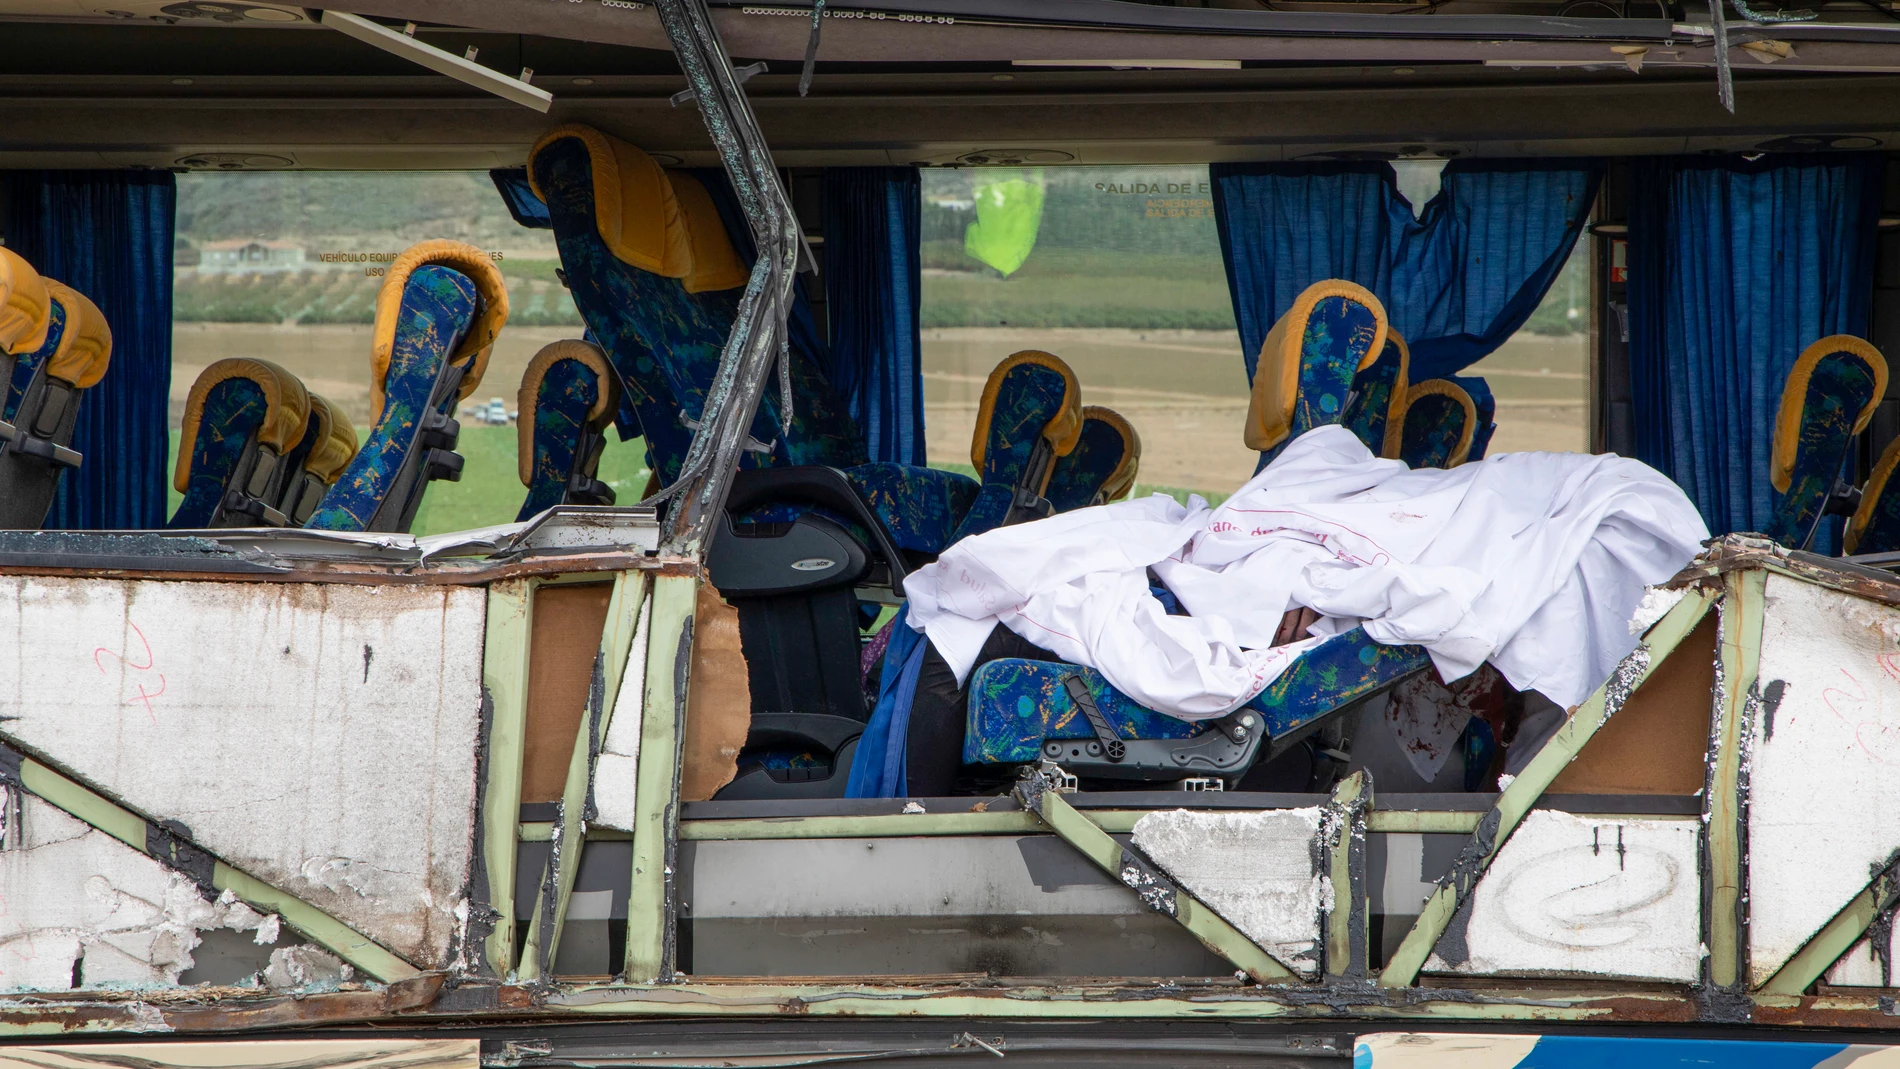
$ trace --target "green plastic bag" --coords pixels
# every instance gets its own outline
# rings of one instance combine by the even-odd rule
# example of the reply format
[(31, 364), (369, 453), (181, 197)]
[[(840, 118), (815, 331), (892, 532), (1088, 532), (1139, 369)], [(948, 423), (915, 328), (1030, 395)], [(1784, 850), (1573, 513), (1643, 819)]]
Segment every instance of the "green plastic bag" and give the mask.
[(1037, 239), (1044, 203), (1044, 191), (1040, 185), (1020, 179), (995, 182), (975, 192), (976, 220), (966, 228), (965, 250), (968, 255), (994, 268), (1007, 277), (1017, 271), (1029, 257)]

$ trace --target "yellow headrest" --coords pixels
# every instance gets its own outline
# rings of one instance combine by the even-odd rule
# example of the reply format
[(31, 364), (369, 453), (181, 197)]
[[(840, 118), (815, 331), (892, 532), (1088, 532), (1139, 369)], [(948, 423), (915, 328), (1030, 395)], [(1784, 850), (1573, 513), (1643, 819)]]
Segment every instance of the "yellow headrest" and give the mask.
[(1478, 422), (1477, 406), (1467, 391), (1455, 383), (1442, 379), (1430, 379), (1410, 387), (1404, 393), (1404, 405), (1395, 417), (1401, 432), (1410, 408), (1422, 398), (1433, 395), (1444, 396), (1458, 403), (1463, 410), (1464, 416), (1459, 439), (1444, 465), (1446, 469), (1455, 468), (1468, 459)]
[(17, 354), (34, 352), (44, 344), (50, 320), (50, 299), (45, 286), (37, 272), (20, 255), (0, 246), (0, 353)]
[(309, 394), (299, 379), (283, 368), (267, 360), (248, 358), (228, 358), (213, 363), (200, 374), (189, 391), (173, 484), (182, 493), (188, 489), (193, 446), (199, 430), (208, 393), (218, 384), (231, 379), (250, 379), (262, 388), (267, 404), (266, 415), (257, 432), (258, 442), (271, 448), (281, 456), (301, 440), (310, 412)]
[(1323, 280), (1308, 287), (1276, 322), (1264, 340), (1257, 360), (1245, 430), (1245, 443), (1250, 449), (1265, 450), (1281, 444), (1291, 432), (1299, 389), (1302, 351), (1306, 324), (1318, 302), (1331, 297), (1349, 298), (1366, 306), (1373, 312), (1376, 328), (1370, 344), (1358, 367), (1362, 369), (1374, 362), (1383, 351), (1388, 331), (1387, 314), (1380, 301), (1367, 289), (1347, 280)]
[(487, 254), (474, 246), (453, 240), (439, 239), (417, 242), (391, 263), (377, 297), (371, 356), (372, 423), (379, 419), (385, 396), (384, 384), (393, 351), (400, 305), (407, 280), (416, 269), (429, 264), (441, 264), (461, 272), (475, 284), (481, 303), (476, 319), (449, 361), (456, 364), (468, 359), (472, 360), (459, 387), (458, 400), (467, 398), (480, 385), (493, 344), (509, 316), (509, 302), (503, 278)]
[(751, 275), (738, 256), (709, 193), (698, 179), (681, 170), (666, 173), (675, 195), (691, 247), (691, 268), (683, 279), (684, 288), (691, 293), (725, 290), (745, 285)]
[(1843, 531), (1843, 555), (1850, 555), (1855, 552), (1864, 533), (1880, 503), (1895, 470), (1900, 464), (1900, 438), (1897, 438), (1884, 449), (1865, 484), (1858, 507)]
[(88, 389), (102, 379), (109, 366), (112, 348), (112, 334), (103, 314), (90, 299), (62, 283), (46, 278), (48, 296), (65, 310), (63, 331), (54, 352), (46, 363), (46, 373), (81, 389)]
[(591, 159), (597, 225), (601, 238), (617, 258), (643, 270), (671, 278), (685, 278), (692, 272), (693, 250), (673, 184), (658, 163), (637, 147), (584, 125), (567, 124), (546, 132), (531, 148), (527, 172), (531, 188), (544, 201), (548, 200), (535, 181), (534, 159), (547, 145), (570, 137), (585, 143)]
[(533, 440), (535, 421), (534, 414), (538, 406), (538, 391), (548, 370), (562, 360), (577, 360), (595, 371), (601, 386), (584, 422), (591, 428), (598, 429), (611, 420), (619, 405), (619, 382), (602, 351), (590, 342), (572, 339), (555, 341), (539, 350), (525, 370), (518, 394), (518, 473), (523, 486), (532, 486), (534, 461)]
[(1133, 488), (1138, 470), (1141, 450), (1140, 438), (1132, 425), (1118, 412), (1102, 406), (1084, 406), (1081, 412), (1084, 423), (1091, 420), (1107, 423), (1115, 428), (1126, 443), (1126, 449), (1120, 462), (1101, 487), (1099, 500), (1106, 502), (1119, 500)]
[(1399, 360), (1399, 371), (1394, 383), (1387, 412), (1384, 436), (1379, 454), (1382, 458), (1393, 459), (1399, 456), (1402, 446), (1403, 413), (1410, 384), (1409, 375), (1409, 347), (1399, 331), (1388, 327), (1387, 344), (1396, 346)]
[(1874, 378), (1872, 398), (1856, 417), (1851, 433), (1858, 434), (1867, 426), (1878, 404), (1885, 396), (1888, 377), (1887, 365), (1879, 351), (1865, 340), (1849, 335), (1834, 335), (1819, 339), (1804, 350), (1790, 372), (1780, 399), (1774, 432), (1771, 465), (1771, 483), (1777, 492), (1786, 493), (1791, 486), (1792, 472), (1798, 451), (1801, 417), (1812, 372), (1821, 359), (1835, 353), (1851, 353), (1868, 364)]
[(356, 430), (352, 422), (340, 408), (322, 396), (311, 392), (309, 421), (317, 427), (318, 439), (304, 461), (303, 469), (327, 485), (332, 485), (353, 459), (359, 448)]
[(1058, 412), (1043, 429), (1042, 437), (1050, 442), (1056, 456), (1065, 456), (1072, 452), (1080, 436), (1082, 425), (1079, 384), (1074, 373), (1064, 361), (1049, 352), (1026, 350), (1011, 354), (990, 373), (981, 397), (972, 448), (972, 463), (979, 473), (983, 471), (987, 439), (999, 392), (1010, 370), (1025, 364), (1034, 364), (1058, 371), (1065, 383), (1065, 392)]

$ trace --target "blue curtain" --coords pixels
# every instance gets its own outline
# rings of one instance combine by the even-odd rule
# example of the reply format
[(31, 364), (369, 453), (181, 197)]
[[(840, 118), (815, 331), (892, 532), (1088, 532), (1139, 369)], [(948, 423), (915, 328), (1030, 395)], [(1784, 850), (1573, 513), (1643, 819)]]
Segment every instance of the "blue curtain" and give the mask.
[(921, 183), (918, 169), (907, 167), (827, 168), (823, 182), (824, 276), (832, 334), (827, 377), (865, 433), (870, 460), (919, 465), (926, 463), (921, 370), (920, 297)]
[(1325, 278), (1343, 278), (1367, 287), (1385, 304), (1391, 323), (1409, 342), (1412, 381), (1451, 375), (1491, 353), (1524, 324), (1555, 280), (1586, 222), (1604, 169), (1599, 159), (1453, 161), (1444, 168), (1440, 191), (1417, 215), (1397, 190), (1393, 168), (1382, 162), (1215, 164), (1210, 169), (1215, 216), (1249, 379), (1266, 333), (1306, 287)]
[(66, 473), (45, 527), (66, 529), (161, 528), (165, 523), (171, 348), (175, 176), (165, 171), (95, 171), (20, 171), (4, 173), (4, 232), (7, 245), (47, 277), (56, 279), (87, 295), (104, 313), (114, 336), (111, 363), (105, 378), (85, 394), (72, 445), (85, 457), (79, 470)]
[[(1775, 496), (1769, 480), (1773, 422), (1786, 375), (1803, 347), (1835, 332), (1865, 336), (1868, 326), (1885, 157), (1870, 154), (1768, 155), (1751, 163), (1735, 156), (1634, 159), (1631, 164), (1628, 257), (1631, 372), (1637, 457), (1670, 475), (1696, 503), (1712, 533), (1762, 529), (1772, 515)], [(1837, 547), (1840, 519), (1834, 516), (1818, 535), (1813, 549), (1830, 554)]]

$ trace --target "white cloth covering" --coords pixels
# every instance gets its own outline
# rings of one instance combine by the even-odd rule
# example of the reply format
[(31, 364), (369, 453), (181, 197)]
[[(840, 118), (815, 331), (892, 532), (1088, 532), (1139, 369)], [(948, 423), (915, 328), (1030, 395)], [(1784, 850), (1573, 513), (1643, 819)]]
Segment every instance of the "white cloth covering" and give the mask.
[[(1488, 660), (1519, 690), (1534, 689), (1566, 707), (1581, 702), (1635, 645), (1626, 624), (1648, 585), (1670, 578), (1693, 558), (1708, 533), (1693, 506), (1674, 483), (1644, 464), (1612, 455), (1505, 453), (1449, 470), (1417, 469), (1374, 457), (1350, 431), (1330, 425), (1307, 432), (1217, 509), (1194, 496), (1186, 506), (1162, 495), (1076, 511), (967, 538), (906, 579), (910, 625), (924, 632), (963, 682), (996, 622), (1066, 659), (1098, 669), (1116, 688), (1147, 707), (1193, 721), (1224, 715), (1248, 701), (1318, 639), (1361, 623), (1378, 643), (1423, 645), (1446, 681), (1461, 678)], [(1309, 606), (1324, 616), (1308, 638), (1276, 648), (1269, 644), (1285, 610)], [(1150, 566), (1191, 615), (1170, 617), (1148, 588)]]

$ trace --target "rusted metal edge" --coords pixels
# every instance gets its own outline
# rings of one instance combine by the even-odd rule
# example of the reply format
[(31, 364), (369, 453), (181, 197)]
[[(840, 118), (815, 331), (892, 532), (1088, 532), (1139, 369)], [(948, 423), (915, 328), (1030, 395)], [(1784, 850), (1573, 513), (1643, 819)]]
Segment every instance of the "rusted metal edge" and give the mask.
[(69, 578), (260, 583), (326, 583), (368, 585), (484, 585), (498, 580), (592, 572), (642, 571), (661, 576), (697, 576), (702, 570), (698, 561), (681, 557), (649, 557), (642, 554), (613, 553), (536, 557), (499, 564), (477, 566), (433, 563), (398, 567), (366, 565), (362, 563), (296, 562), (290, 570), (271, 572), (239, 572), (122, 568), (28, 567), (0, 565), (0, 576), (39, 576)]
[(1366, 864), (1367, 815), (1374, 805), (1374, 784), (1370, 771), (1362, 769), (1345, 778), (1335, 788), (1325, 810), (1318, 848), (1333, 889), (1333, 906), (1325, 916), (1325, 974), (1349, 982), (1365, 982), (1369, 974), (1368, 946), (1370, 906)]
[(56, 1035), (78, 1033), (214, 1033), (380, 1021), (427, 1008), (438, 999), (446, 976), (434, 971), (379, 987), (294, 996), (262, 996), (254, 990), (241, 988), (196, 988), (104, 994), (0, 997), (0, 1036)]
[(1681, 588), (1703, 580), (1715, 579), (1733, 572), (1760, 569), (1889, 605), (1900, 606), (1900, 575), (1840, 558), (1831, 558), (1808, 552), (1789, 550), (1763, 537), (1744, 534), (1732, 534), (1711, 542), (1703, 555), (1663, 585), (1672, 588)]

